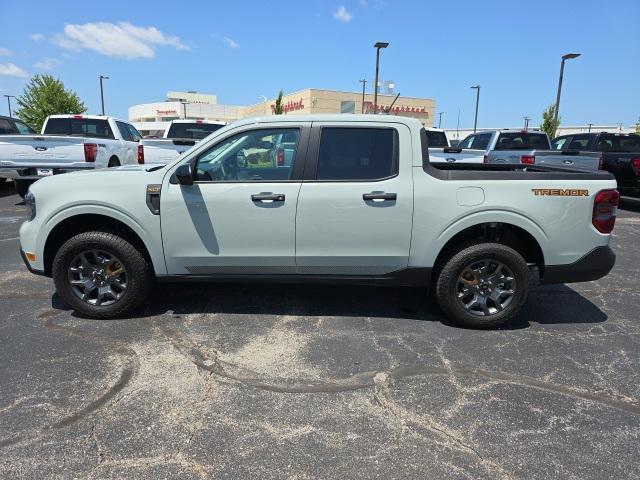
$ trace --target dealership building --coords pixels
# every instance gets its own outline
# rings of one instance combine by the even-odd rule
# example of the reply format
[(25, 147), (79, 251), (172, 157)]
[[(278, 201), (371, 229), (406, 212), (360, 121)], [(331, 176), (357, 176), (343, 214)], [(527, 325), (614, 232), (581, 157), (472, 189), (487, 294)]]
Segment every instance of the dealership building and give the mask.
[[(229, 122), (242, 118), (271, 115), (275, 108), (275, 99), (248, 106), (218, 105), (216, 95), (204, 94), (193, 92), (168, 92), (165, 101), (135, 105), (128, 109), (128, 118), (143, 135), (158, 135), (162, 133), (170, 121), (176, 119), (194, 119)], [(309, 88), (300, 91), (284, 95), (282, 101), (284, 113), (288, 115), (331, 113), (374, 113), (374, 93), (364, 94), (364, 102), (362, 93)], [(435, 101), (431, 99), (378, 94), (378, 112), (385, 112), (392, 115), (400, 115), (418, 119), (424, 127), (432, 127), (435, 113)]]

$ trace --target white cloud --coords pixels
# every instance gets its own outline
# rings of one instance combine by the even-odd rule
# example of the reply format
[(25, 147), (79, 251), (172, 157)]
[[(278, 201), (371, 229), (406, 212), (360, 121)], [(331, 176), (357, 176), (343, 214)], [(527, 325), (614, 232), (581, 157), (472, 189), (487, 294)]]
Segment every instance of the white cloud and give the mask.
[(40, 41), (44, 39), (44, 35), (40, 33), (32, 33), (34, 34), (30, 34), (29, 37), (32, 41)]
[(27, 73), (19, 67), (12, 63), (0, 63), (0, 75), (13, 76), (25, 78), (28, 77)]
[(10, 49), (6, 48), (0, 47), (0, 56), (5, 56), (9, 57), (13, 55), (13, 53)]
[(54, 58), (45, 58), (34, 64), (34, 67), (37, 68), (47, 70), (51, 70), (61, 63), (60, 61)]
[(333, 15), (336, 19), (342, 22), (350, 22), (354, 16), (342, 5), (341, 4)]
[(99, 23), (69, 24), (65, 25), (63, 33), (55, 36), (53, 41), (63, 48), (73, 50), (94, 50), (104, 55), (129, 59), (142, 58), (153, 58), (155, 54), (155, 47), (159, 45), (168, 45), (180, 50), (188, 49), (177, 36), (166, 35), (155, 27), (139, 27), (127, 22), (112, 23), (104, 22)]
[(229, 37), (223, 36), (222, 38), (227, 44), (230, 48), (235, 49), (239, 48), (240, 46), (239, 44)]

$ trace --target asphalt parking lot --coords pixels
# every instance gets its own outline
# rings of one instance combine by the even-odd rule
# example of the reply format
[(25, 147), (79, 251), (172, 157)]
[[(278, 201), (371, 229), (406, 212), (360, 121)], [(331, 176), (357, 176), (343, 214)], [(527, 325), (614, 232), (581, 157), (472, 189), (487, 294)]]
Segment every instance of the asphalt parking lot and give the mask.
[(18, 257), (18, 229), (26, 211), (9, 184), (2, 184), (0, 194), (0, 478), (430, 478), (640, 478), (640, 200), (624, 201), (612, 242), (619, 259), (613, 273), (598, 282), (536, 288), (519, 320), (511, 328), (495, 331), (466, 330), (444, 323), (433, 303), (416, 289), (279, 285), (160, 285), (138, 317), (104, 322), (78, 318), (56, 297), (51, 280), (29, 274)]

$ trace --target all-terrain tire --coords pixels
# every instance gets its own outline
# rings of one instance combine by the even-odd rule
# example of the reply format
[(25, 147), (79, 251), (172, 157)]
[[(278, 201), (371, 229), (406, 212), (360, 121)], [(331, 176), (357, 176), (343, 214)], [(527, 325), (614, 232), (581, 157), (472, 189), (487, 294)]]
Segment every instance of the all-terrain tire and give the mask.
[[(510, 247), (496, 243), (480, 243), (462, 247), (458, 250), (451, 253), (441, 264), (435, 285), (435, 295), (438, 303), (443, 312), (450, 320), (467, 327), (479, 329), (489, 329), (503, 326), (518, 314), (527, 300), (531, 282), (531, 276), (527, 263), (520, 254)], [(515, 283), (513, 288), (514, 292), (510, 303), (500, 311), (487, 315), (477, 315), (464, 308), (458, 297), (458, 285), (459, 279), (466, 267), (476, 262), (480, 262), (486, 259), (491, 259), (502, 263), (512, 271)]]
[[(75, 311), (89, 318), (102, 319), (121, 317), (133, 312), (146, 298), (151, 289), (154, 280), (151, 266), (149, 262), (137, 247), (127, 239), (115, 233), (99, 231), (91, 231), (76, 235), (65, 242), (55, 255), (52, 267), (52, 274), (57, 292)], [(100, 250), (114, 255), (121, 261), (128, 276), (127, 281), (127, 288), (121, 298), (109, 305), (92, 305), (81, 299), (74, 292), (69, 279), (69, 269), (74, 258), (81, 253), (89, 250)]]

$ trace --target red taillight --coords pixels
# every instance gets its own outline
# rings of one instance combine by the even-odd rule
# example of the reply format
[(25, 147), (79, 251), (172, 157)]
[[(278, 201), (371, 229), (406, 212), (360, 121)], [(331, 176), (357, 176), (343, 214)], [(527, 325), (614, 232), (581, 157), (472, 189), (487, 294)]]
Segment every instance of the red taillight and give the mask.
[(615, 223), (618, 205), (620, 196), (618, 190), (602, 190), (596, 194), (594, 201), (594, 206), (593, 210), (592, 223), (597, 230), (601, 233), (608, 234), (613, 230)]
[(137, 160), (139, 164), (144, 164), (144, 150), (143, 145), (139, 144), (137, 148)]
[(276, 153), (276, 162), (277, 166), (281, 166), (279, 167), (285, 166), (285, 162), (284, 164), (285, 159), (284, 150), (282, 149), (278, 149)]
[(97, 155), (98, 149), (98, 145), (94, 143), (85, 143), (84, 148), (85, 162), (95, 162)]
[(524, 164), (532, 165), (535, 164), (535, 156), (531, 155), (522, 155), (521, 158), (521, 163)]
[(635, 159), (631, 159), (631, 166), (636, 176), (640, 176), (640, 158), (633, 158)]
[(73, 115), (73, 118), (78, 119), (80, 119), (85, 118), (81, 115)]
[(488, 155), (483, 155), (483, 163), (486, 164), (490, 162), (487, 160), (489, 160)]

